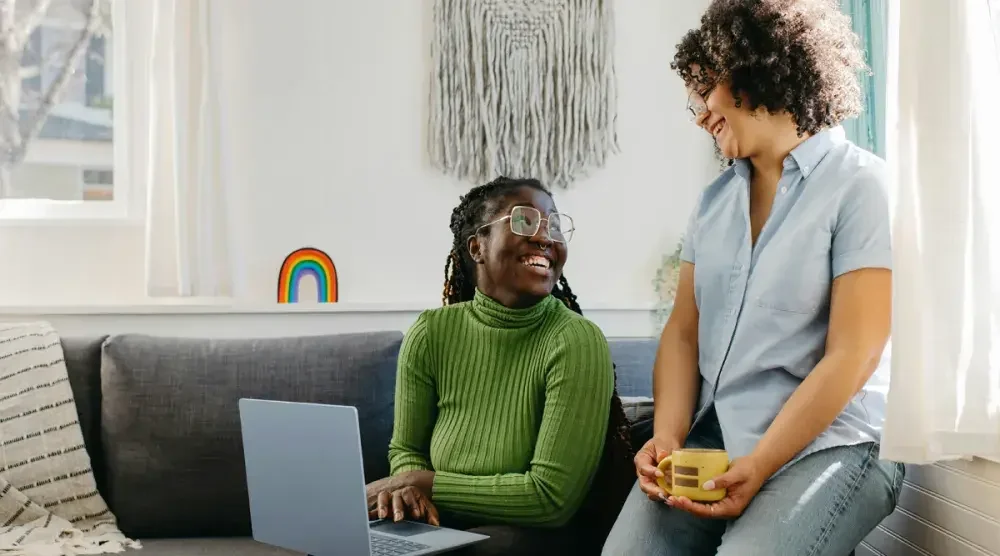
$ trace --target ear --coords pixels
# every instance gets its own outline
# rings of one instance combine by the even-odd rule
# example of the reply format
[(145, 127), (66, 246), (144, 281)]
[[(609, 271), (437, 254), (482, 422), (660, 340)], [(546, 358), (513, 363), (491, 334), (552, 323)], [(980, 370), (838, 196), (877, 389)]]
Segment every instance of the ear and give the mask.
[(484, 264), (485, 260), (482, 252), (484, 245), (480, 240), (478, 235), (472, 235), (467, 242), (467, 246), (471, 259), (477, 264)]

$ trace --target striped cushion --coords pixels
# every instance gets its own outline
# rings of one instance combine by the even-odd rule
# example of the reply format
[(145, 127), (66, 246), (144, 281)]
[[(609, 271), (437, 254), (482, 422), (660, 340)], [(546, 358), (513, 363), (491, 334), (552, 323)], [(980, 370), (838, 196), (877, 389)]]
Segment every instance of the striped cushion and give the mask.
[(26, 542), (65, 544), (71, 539), (75, 547), (92, 546), (107, 542), (117, 545), (129, 544), (119, 533), (114, 516), (97, 490), (88, 454), (86, 450), (59, 338), (55, 330), (47, 323), (0, 324), (0, 550), (20, 545)]

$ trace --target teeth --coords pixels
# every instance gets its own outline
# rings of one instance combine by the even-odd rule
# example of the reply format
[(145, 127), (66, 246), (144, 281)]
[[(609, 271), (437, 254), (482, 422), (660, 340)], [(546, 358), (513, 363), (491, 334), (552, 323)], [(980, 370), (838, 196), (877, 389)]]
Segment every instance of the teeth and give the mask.
[(538, 256), (530, 256), (522, 259), (522, 264), (529, 266), (535, 266), (545, 268), (550, 268), (550, 264), (548, 260), (544, 257)]

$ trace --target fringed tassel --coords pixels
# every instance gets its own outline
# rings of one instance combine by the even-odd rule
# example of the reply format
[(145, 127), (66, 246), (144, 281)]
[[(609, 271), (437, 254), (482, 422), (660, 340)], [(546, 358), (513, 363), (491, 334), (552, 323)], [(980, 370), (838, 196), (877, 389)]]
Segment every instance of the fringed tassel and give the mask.
[(603, 165), (618, 149), (616, 129), (617, 92), (614, 65), (614, 22), (610, 0), (436, 0), (434, 7), (433, 69), (430, 98), (429, 152), (432, 162), (445, 173), (479, 184), (499, 175), (536, 178), (551, 186), (565, 187)]

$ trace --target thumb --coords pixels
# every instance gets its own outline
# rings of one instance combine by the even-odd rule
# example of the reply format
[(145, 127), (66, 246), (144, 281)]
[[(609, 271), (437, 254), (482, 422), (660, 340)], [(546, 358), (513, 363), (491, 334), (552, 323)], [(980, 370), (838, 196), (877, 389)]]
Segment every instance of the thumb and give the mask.
[(745, 478), (739, 468), (734, 468), (713, 479), (706, 481), (703, 485), (702, 490), (708, 490), (725, 489), (736, 484), (743, 482)]

